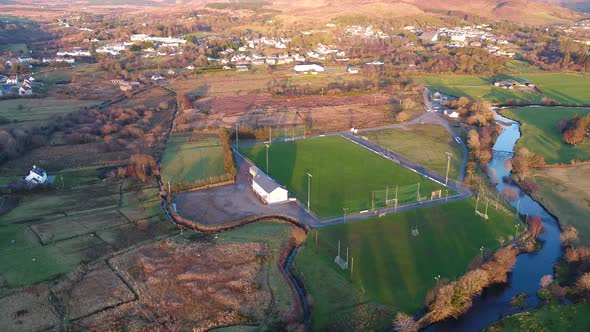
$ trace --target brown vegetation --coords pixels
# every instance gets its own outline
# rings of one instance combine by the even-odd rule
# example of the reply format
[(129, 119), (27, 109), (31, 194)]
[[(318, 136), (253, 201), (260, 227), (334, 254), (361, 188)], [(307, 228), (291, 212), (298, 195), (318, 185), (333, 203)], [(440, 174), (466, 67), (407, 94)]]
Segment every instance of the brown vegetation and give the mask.
[(527, 176), (531, 174), (531, 169), (534, 168), (541, 167), (545, 165), (545, 161), (543, 156), (529, 151), (529, 150), (523, 147), (516, 154), (512, 159), (512, 172), (516, 174), (520, 180), (525, 180)]
[(493, 284), (506, 282), (510, 271), (515, 263), (518, 252), (517, 248), (513, 245), (501, 248), (485, 263), (479, 268), (468, 272), (457, 280), (445, 285), (437, 286), (434, 290), (432, 296), (428, 296), (426, 301), (429, 311), (419, 322), (423, 328), (427, 324), (431, 324), (452, 317), (457, 318), (468, 310), (472, 305), (472, 299), (483, 291), (483, 289)]
[(575, 145), (583, 143), (590, 135), (590, 115), (580, 118), (577, 114), (574, 118), (569, 120), (565, 119), (560, 121), (558, 125), (562, 133), (562, 138), (564, 142), (571, 145)]

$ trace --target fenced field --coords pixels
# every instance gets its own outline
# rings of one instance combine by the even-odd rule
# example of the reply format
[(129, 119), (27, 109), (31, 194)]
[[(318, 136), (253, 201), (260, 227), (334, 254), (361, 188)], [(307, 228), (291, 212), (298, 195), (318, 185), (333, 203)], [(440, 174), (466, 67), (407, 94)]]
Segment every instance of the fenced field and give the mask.
[[(430, 198), (432, 192), (446, 188), (406, 168), (372, 152), (339, 136), (329, 136), (289, 142), (273, 143), (268, 147), (269, 161), (269, 174), (281, 184), (286, 186), (291, 193), (306, 205), (308, 201), (308, 173), (311, 174), (310, 189), (310, 208), (321, 218), (342, 216), (344, 207), (350, 213), (381, 208), (385, 206), (386, 194), (389, 205), (395, 204), (392, 200), (396, 198), (401, 202), (407, 203)], [(266, 172), (266, 148), (264, 144), (252, 146), (243, 146), (239, 149), (262, 170)], [(398, 197), (394, 196), (396, 186), (398, 190)]]

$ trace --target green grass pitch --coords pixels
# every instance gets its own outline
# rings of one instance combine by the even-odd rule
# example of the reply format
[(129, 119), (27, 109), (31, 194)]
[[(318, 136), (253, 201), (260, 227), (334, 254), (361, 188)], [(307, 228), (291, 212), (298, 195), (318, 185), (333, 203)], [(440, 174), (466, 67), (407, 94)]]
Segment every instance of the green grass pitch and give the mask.
[[(420, 196), (429, 199), (432, 191), (442, 189), (444, 193), (444, 187), (403, 167), (339, 136), (329, 136), (289, 142), (273, 143), (269, 149), (269, 175), (288, 188), (289, 192), (299, 199), (303, 204), (307, 204), (308, 179), (306, 173), (312, 174), (310, 208), (321, 218), (337, 217), (343, 215), (343, 208), (347, 208), (349, 213), (372, 209), (372, 192), (379, 190), (381, 195), (376, 198), (376, 209), (385, 203), (382, 195), (388, 186), (390, 194), (389, 199), (393, 198), (396, 185), (405, 189), (407, 195), (406, 200), (417, 195), (419, 183)], [(262, 171), (266, 171), (266, 149), (264, 143), (255, 146), (241, 147), (240, 151), (257, 165)], [(407, 192), (410, 187), (415, 185), (416, 191)]]
[[(479, 255), (481, 246), (489, 253), (500, 245), (500, 238), (507, 240), (515, 231), (515, 220), (510, 216), (493, 208), (488, 210), (489, 219), (485, 220), (474, 214), (475, 202), (474, 198), (466, 200), (403, 212), (382, 217), (317, 229), (319, 248), (315, 254), (315, 231), (313, 229), (299, 252), (295, 262), (307, 289), (314, 298), (313, 320), (315, 329), (321, 330), (340, 313), (362, 303), (375, 303), (389, 306), (395, 311), (399, 310), (410, 314), (422, 308), (427, 291), (436, 284), (435, 276), (439, 275), (443, 278), (454, 279), (465, 272), (470, 261)], [(345, 259), (347, 246), (350, 257), (354, 257), (354, 280), (350, 283), (350, 270), (342, 270), (334, 261), (337, 251), (338, 241), (341, 241), (341, 256)], [(414, 227), (419, 232), (416, 237), (411, 233)]]

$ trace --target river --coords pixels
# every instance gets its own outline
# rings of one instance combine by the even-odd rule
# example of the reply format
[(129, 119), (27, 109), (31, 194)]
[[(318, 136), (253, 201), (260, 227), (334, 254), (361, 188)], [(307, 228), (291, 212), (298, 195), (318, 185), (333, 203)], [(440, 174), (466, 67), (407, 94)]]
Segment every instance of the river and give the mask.
[[(507, 160), (513, 157), (515, 143), (520, 137), (519, 123), (496, 113), (495, 118), (503, 129), (493, 148), (493, 157), (488, 166), (488, 173), (499, 180), (496, 189), (501, 193), (504, 188), (508, 187), (513, 189), (519, 194), (520, 200), (511, 203), (521, 214), (530, 216), (535, 215), (541, 216), (546, 231), (539, 237), (543, 245), (540, 251), (519, 255), (510, 276), (507, 284), (496, 286), (486, 289), (482, 295), (475, 300), (472, 308), (460, 318), (447, 320), (430, 326), (426, 331), (478, 331), (488, 326), (493, 322), (502, 317), (534, 308), (539, 303), (536, 293), (540, 288), (540, 280), (542, 276), (549, 274), (553, 275), (553, 267), (562, 255), (562, 250), (559, 238), (560, 231), (558, 221), (529, 196), (523, 192), (511, 181), (504, 183), (502, 179), (510, 176), (510, 169), (505, 166)], [(526, 293), (528, 306), (521, 310), (515, 310), (511, 305), (511, 299), (521, 293)], [(523, 225), (519, 225), (522, 232)]]

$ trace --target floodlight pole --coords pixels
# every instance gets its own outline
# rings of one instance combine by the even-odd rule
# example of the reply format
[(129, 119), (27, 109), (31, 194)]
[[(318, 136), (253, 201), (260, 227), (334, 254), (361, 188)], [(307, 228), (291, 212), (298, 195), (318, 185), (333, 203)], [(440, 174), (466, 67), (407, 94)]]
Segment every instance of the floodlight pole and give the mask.
[(269, 156), (268, 152), (269, 146), (268, 144), (265, 144), (266, 150), (266, 174), (269, 175)]
[(308, 213), (310, 210), (310, 188), (311, 178), (313, 177), (310, 173), (306, 173), (308, 177), (308, 194), (307, 207)]
[(483, 262), (483, 252), (484, 248), (483, 245), (480, 249), (481, 257)]
[(445, 181), (445, 186), (447, 186), (448, 182), (449, 171), (450, 167), (450, 162), (452, 155), (452, 154), (448, 152), (444, 152), (446, 153), (448, 158), (447, 163), (447, 167)]
[(344, 214), (344, 223), (346, 223), (346, 219), (347, 213), (348, 208), (343, 208)]

